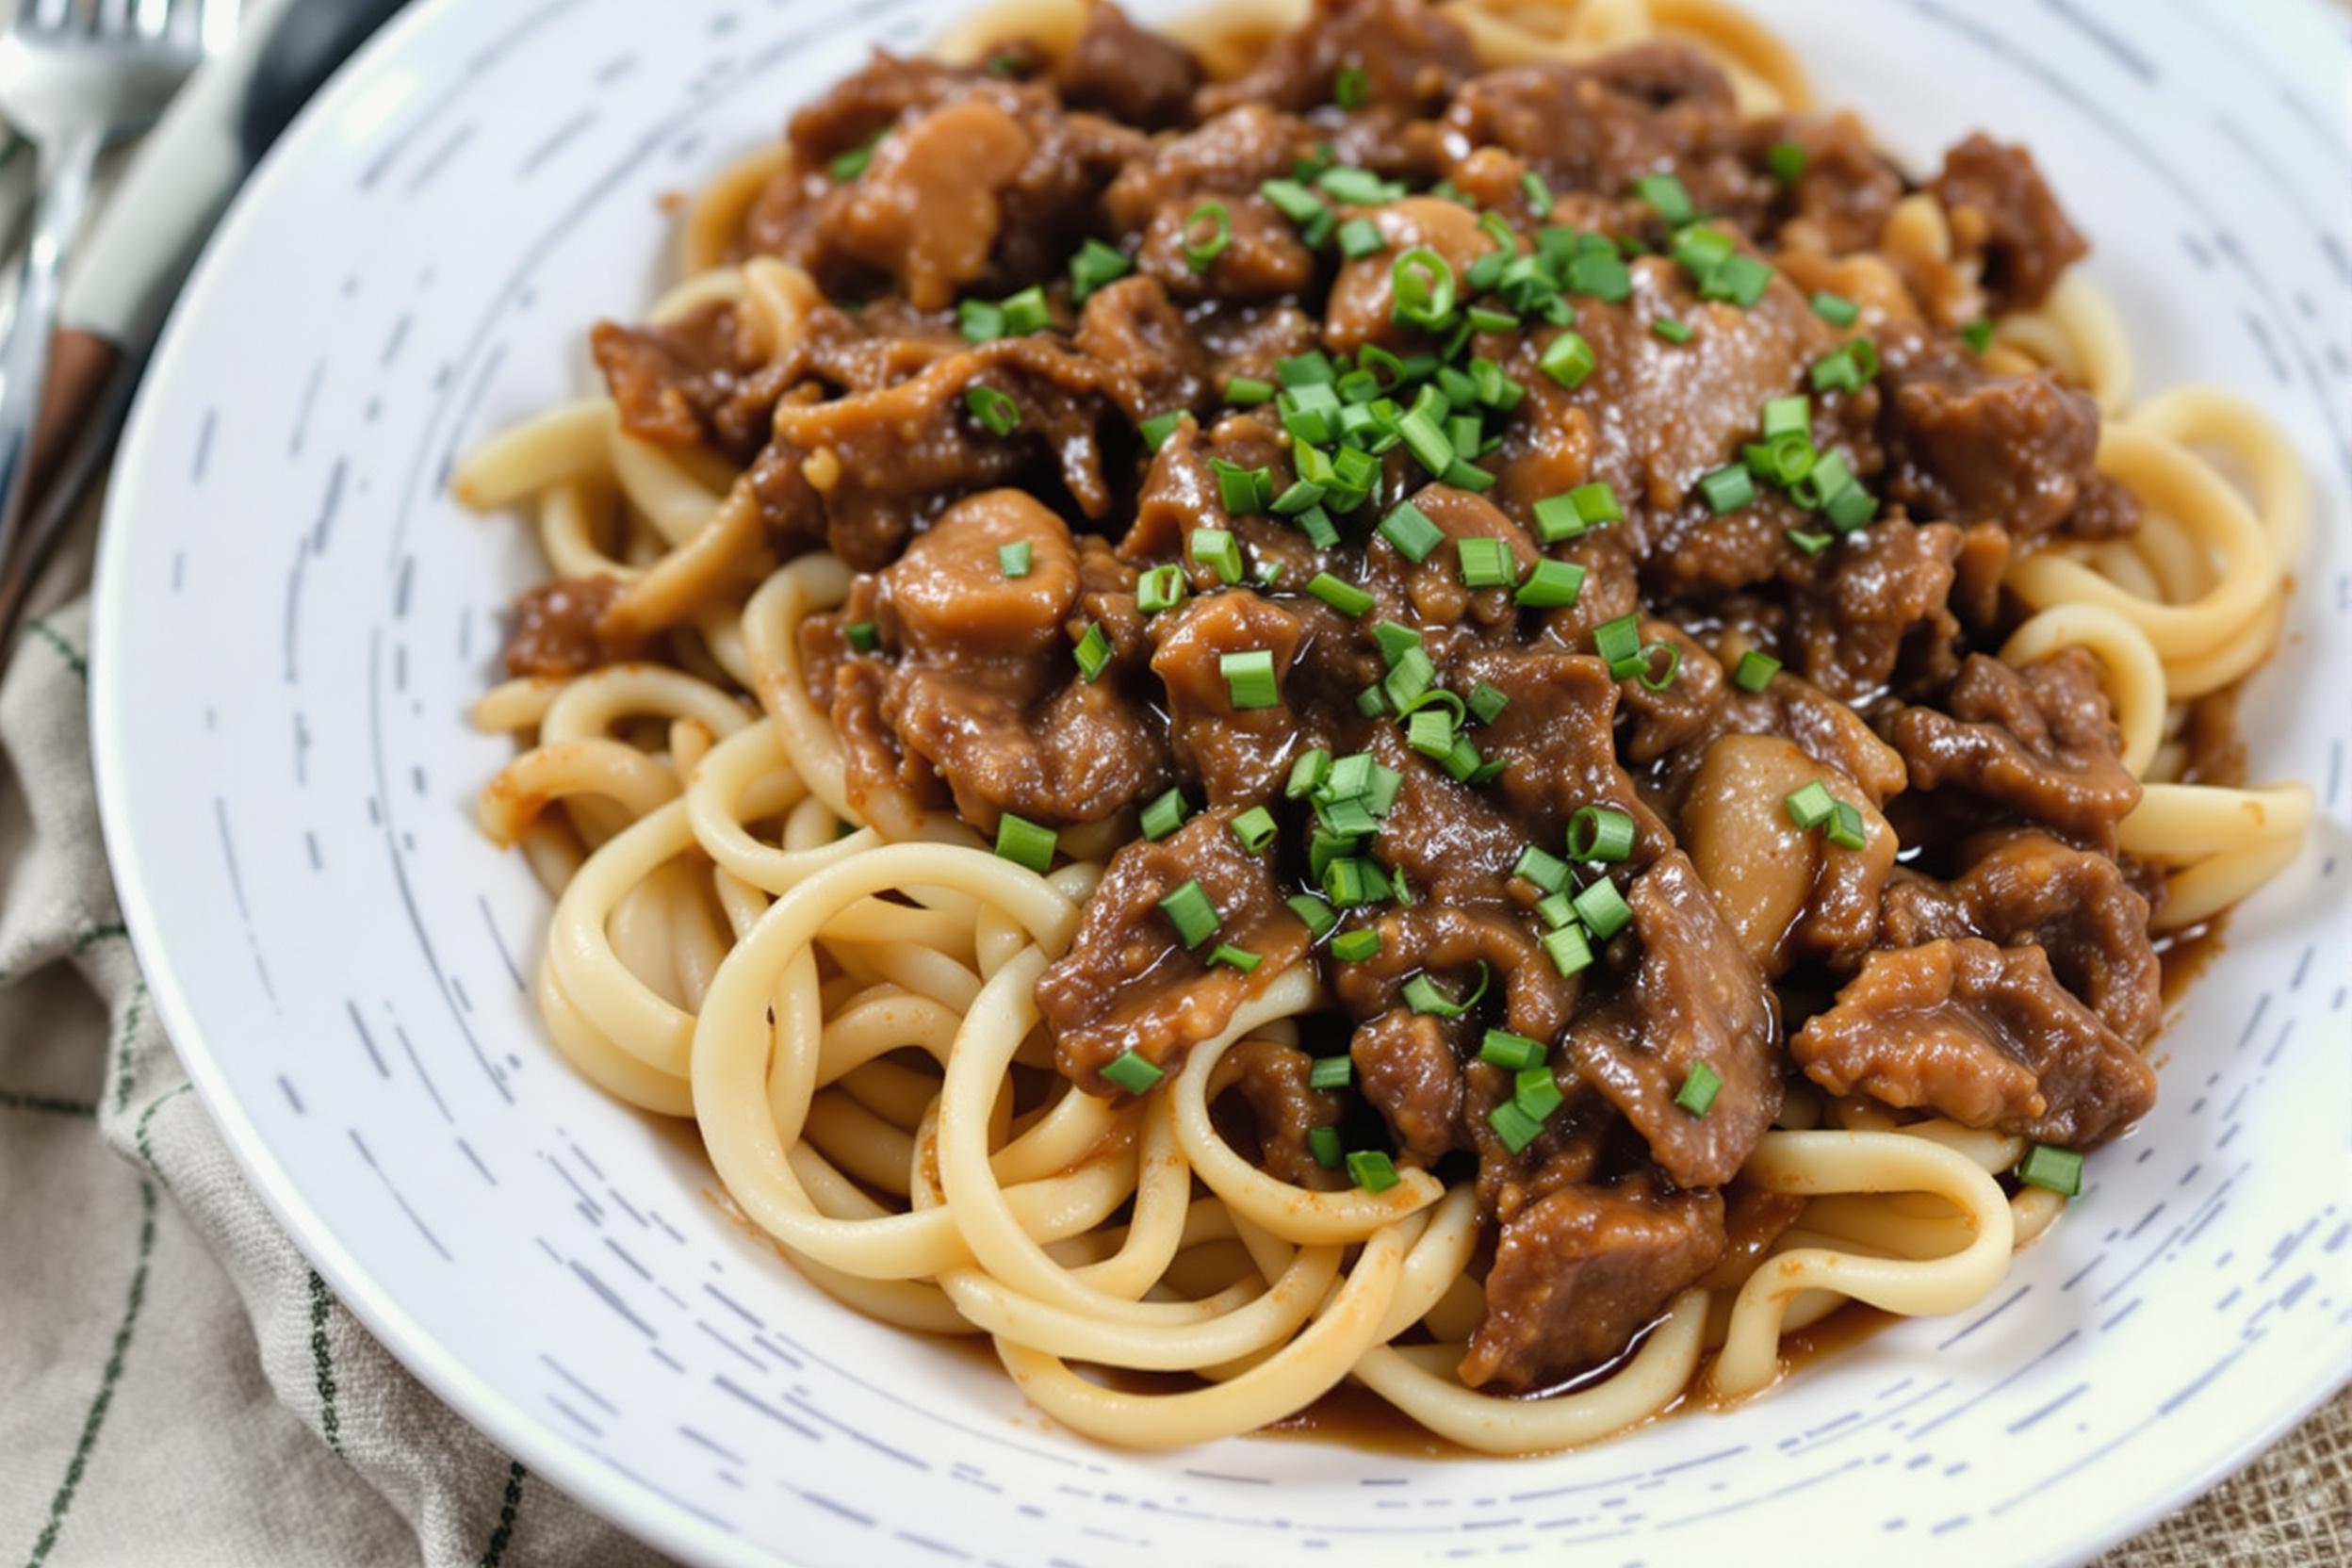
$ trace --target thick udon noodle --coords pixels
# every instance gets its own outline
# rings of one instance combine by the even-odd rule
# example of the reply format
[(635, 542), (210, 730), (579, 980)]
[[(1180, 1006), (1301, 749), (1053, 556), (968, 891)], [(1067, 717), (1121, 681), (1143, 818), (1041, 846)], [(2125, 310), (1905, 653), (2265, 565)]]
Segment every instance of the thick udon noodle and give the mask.
[[(1984, 1298), (2065, 1200), (1996, 1182), (2023, 1153), (2022, 1139), (1825, 1102), (1800, 1086), (1740, 1173), (1754, 1185), (1810, 1200), (1768, 1253), (1687, 1290), (1622, 1365), (1575, 1393), (1532, 1401), (1482, 1396), (1451, 1374), (1482, 1311), (1472, 1189), (1411, 1169), (1387, 1192), (1300, 1190), (1260, 1170), (1221, 1141), (1209, 1112), (1228, 1049), (1250, 1037), (1287, 1041), (1322, 999), (1311, 970), (1282, 972), (1142, 1101), (1119, 1106), (1070, 1091), (1016, 1112), (1013, 1066), (1051, 1069), (1031, 993), (1040, 969), (1064, 951), (1114, 842), (1105, 833), (1063, 835), (1075, 862), (1043, 876), (995, 857), (953, 816), (864, 825), (845, 794), (841, 746), (800, 679), (798, 624), (843, 600), (851, 574), (827, 553), (775, 560), (743, 477), (631, 438), (603, 398), (559, 409), (483, 444), (457, 474), (459, 495), (480, 509), (531, 505), (554, 572), (621, 579), (614, 614), (642, 632), (671, 631), (680, 666), (614, 665), (565, 681), (512, 681), (482, 699), (477, 721), (525, 744), (482, 796), (484, 830), (523, 852), (557, 899), (535, 988), (549, 1037), (582, 1073), (634, 1106), (695, 1120), (730, 1200), (817, 1285), (872, 1317), (933, 1333), (986, 1333), (1025, 1396), (1066, 1426), (1113, 1444), (1169, 1446), (1245, 1432), (1296, 1413), (1350, 1377), (1428, 1429), (1470, 1449), (1515, 1455), (1590, 1442), (1658, 1413), (1693, 1383), (1720, 1401), (1757, 1392), (1779, 1375), (1781, 1337), (1855, 1299), (1902, 1315), (1955, 1314)], [(2002, 319), (1987, 362), (2000, 370), (2047, 365), (2092, 392), (2108, 416), (2098, 465), (2137, 494), (2147, 521), (2129, 541), (2050, 547), (2012, 565), (2007, 584), (2034, 612), (2001, 651), (2016, 663), (2076, 644), (2097, 656), (2145, 799), (2122, 825), (2122, 848), (2166, 870), (2159, 927), (2193, 926), (2248, 893), (2297, 854), (2313, 802), (2298, 783), (2242, 790), (2181, 781), (2185, 706), (2253, 670), (2274, 645), (2307, 520), (2306, 482), (2287, 441), (2262, 415), (2220, 390), (2184, 386), (2133, 407), (2130, 346), (2102, 296), (2073, 276), (2039, 309)], [(1723, 65), (1751, 111), (1811, 103), (1789, 50), (1752, 21), (1710, 0), (1459, 0), (1447, 7), (1494, 61), (1590, 54), (1664, 31), (1694, 41)], [(654, 308), (657, 321), (724, 300), (773, 356), (792, 343), (818, 292), (807, 275), (770, 258), (725, 265), (727, 238), (783, 154), (772, 146), (720, 174), (685, 220), (685, 281)], [(1899, 205), (1878, 252), (1842, 261), (1849, 294), (1896, 287), (1909, 260), (1951, 261), (1952, 238), (1932, 199)], [(1294, 8), (1228, 4), (1178, 32), (1231, 69)], [(1067, 41), (1078, 8), (1067, 1), (995, 10), (948, 41), (946, 53), (1011, 34)], [(1142, 1393), (1083, 1376), (1072, 1364), (1198, 1374), (1184, 1393)], [(2203, 455), (2218, 448), (2245, 488)]]

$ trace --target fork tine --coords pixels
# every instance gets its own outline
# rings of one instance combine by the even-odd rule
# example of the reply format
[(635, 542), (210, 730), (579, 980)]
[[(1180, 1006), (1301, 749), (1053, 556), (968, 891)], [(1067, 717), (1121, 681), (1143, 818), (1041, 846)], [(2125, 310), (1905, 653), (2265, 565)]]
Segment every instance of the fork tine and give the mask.
[(96, 0), (94, 23), (97, 33), (103, 37), (120, 36), (132, 31), (133, 0)]
[(140, 34), (152, 40), (165, 36), (172, 8), (170, 0), (136, 0), (136, 26)]
[(64, 27), (70, 19), (73, 0), (32, 0), (29, 8), (32, 24), (39, 28), (57, 29)]

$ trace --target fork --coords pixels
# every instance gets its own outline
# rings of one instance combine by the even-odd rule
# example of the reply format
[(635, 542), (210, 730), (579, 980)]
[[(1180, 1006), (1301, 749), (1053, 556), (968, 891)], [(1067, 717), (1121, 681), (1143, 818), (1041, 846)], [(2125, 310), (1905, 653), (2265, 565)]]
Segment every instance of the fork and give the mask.
[(13, 561), (22, 530), (35, 427), (57, 316), (64, 262), (89, 198), (98, 157), (109, 143), (150, 123), (208, 50), (220, 48), (237, 25), (237, 0), (18, 0), (15, 18), (0, 41), (0, 113), (36, 150), (39, 190), (29, 237), (18, 270), (12, 323), (0, 365), (0, 564)]

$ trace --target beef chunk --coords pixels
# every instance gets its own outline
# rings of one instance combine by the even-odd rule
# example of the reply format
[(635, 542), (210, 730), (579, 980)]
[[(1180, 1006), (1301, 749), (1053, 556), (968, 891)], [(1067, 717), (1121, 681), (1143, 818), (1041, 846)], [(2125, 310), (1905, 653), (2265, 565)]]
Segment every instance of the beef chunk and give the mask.
[[(1110, 1093), (1100, 1069), (1129, 1050), (1173, 1072), (1186, 1049), (1223, 1031), (1245, 998), (1308, 955), (1309, 932), (1284, 905), (1266, 861), (1242, 850), (1231, 828), (1233, 811), (1202, 811), (1165, 841), (1134, 841), (1117, 852), (1086, 905), (1079, 932), (1068, 953), (1044, 972), (1036, 989), (1037, 1004), (1054, 1038), (1056, 1066), (1077, 1087), (1093, 1094)], [(1187, 880), (1198, 880), (1222, 923), (1215, 936), (1187, 951), (1159, 902)], [(1213, 943), (1230, 942), (1261, 955), (1263, 962), (1251, 974), (1206, 962)]]
[(1358, 1090), (1384, 1118), (1400, 1155), (1410, 1163), (1429, 1165), (1455, 1147), (1462, 1089), (1460, 1060), (1447, 1021), (1399, 1007), (1381, 1014), (1356, 1029), (1349, 1047)]
[(1255, 1037), (1237, 1043), (1219, 1059), (1211, 1082), (1212, 1102), (1229, 1090), (1249, 1105), (1260, 1168), (1282, 1182), (1315, 1190), (1332, 1190), (1347, 1184), (1345, 1174), (1321, 1168), (1308, 1149), (1308, 1135), (1315, 1128), (1337, 1125), (1344, 1108), (1337, 1093), (1313, 1088), (1310, 1077), (1314, 1059), (1298, 1048)]
[(1299, 114), (1332, 101), (1337, 73), (1351, 66), (1364, 72), (1366, 105), (1413, 116), (1431, 115), (1477, 68), (1477, 57), (1467, 36), (1449, 19), (1415, 0), (1316, 0), (1302, 24), (1274, 39), (1252, 70), (1235, 80), (1208, 86), (1198, 96), (1203, 117), (1244, 104), (1261, 104)]
[(1751, 229), (1772, 196), (1772, 183), (1741, 161), (1738, 108), (1729, 81), (1696, 50), (1685, 44), (1658, 41), (1580, 62), (1548, 60), (1503, 67), (1470, 80), (1446, 111), (1446, 125), (1468, 146), (1498, 146), (1517, 155), (1556, 188), (1620, 196), (1643, 174), (1669, 170), (1681, 179), (1698, 206)]
[[(833, 710), (846, 756), (851, 794), (870, 819), (904, 825), (938, 795), (928, 779), (943, 780), (963, 818), (989, 832), (1005, 810), (1054, 826), (1104, 820), (1165, 786), (1168, 769), (1155, 717), (1124, 693), (1134, 661), (1092, 682), (1081, 678), (1070, 650), (1089, 596), (1132, 595), (1133, 576), (1097, 538), (1073, 543), (1060, 519), (1020, 492), (1001, 489), (960, 501), (875, 581), (871, 612), (887, 660), (851, 659), (835, 673)], [(1018, 580), (1004, 575), (997, 551), (1013, 543), (1030, 547), (1031, 571)]]
[(2089, 247), (2068, 220), (2024, 147), (2000, 144), (1979, 132), (1948, 151), (1941, 172), (1927, 187), (1947, 210), (1958, 252), (1981, 252), (1984, 260), (1984, 284), (1996, 312), (2033, 306), (2043, 301), (2069, 265), (2086, 253)]
[(1913, 664), (1933, 668), (1947, 653), (1960, 628), (1947, 606), (1963, 541), (1962, 530), (1948, 523), (1917, 527), (1899, 514), (1886, 517), (1855, 537), (1845, 548), (1805, 562), (1791, 572), (1800, 584), (1793, 599), (1786, 650), (1796, 672), (1832, 695), (1851, 702), (1870, 695), (1888, 682), (1908, 651)]
[[(1715, 709), (1711, 727), (1701, 740), (1678, 750), (1670, 760), (1670, 792), (1679, 800), (1711, 740), (1727, 734), (1778, 737), (1790, 742), (1811, 759), (1854, 781), (1865, 802), (1879, 808), (1906, 786), (1905, 761), (1852, 709), (1806, 680), (1785, 671), (1774, 675), (1761, 693), (1731, 690)], [(1719, 650), (1724, 667), (1736, 666), (1742, 645), (1732, 642)]]
[[(1159, 142), (1121, 171), (1105, 194), (1104, 208), (1119, 231), (1141, 232), (1135, 265), (1177, 301), (1263, 301), (1305, 289), (1315, 274), (1315, 259), (1290, 220), (1257, 191), (1264, 180), (1285, 176), (1313, 139), (1298, 122), (1255, 104), (1219, 115), (1189, 133)], [(1185, 254), (1187, 223), (1204, 201), (1221, 202), (1229, 214), (1227, 245), (1205, 269), (1196, 268)]]
[[(1638, 952), (1632, 982), (1575, 1020), (1566, 1053), (1584, 1079), (1598, 1087), (1647, 1140), (1652, 1157), (1678, 1184), (1713, 1187), (1730, 1180), (1778, 1112), (1782, 1090), (1772, 995), (1690, 863), (1677, 851), (1665, 854), (1633, 881), (1627, 892)], [(1692, 1068), (1704, 1061), (1723, 1083), (1707, 1114), (1694, 1117), (1673, 1102)]]
[(1954, 790), (1998, 810), (2045, 825), (2112, 855), (2118, 824), (2139, 802), (2141, 787), (2120, 761), (2121, 743), (2090, 653), (2068, 647), (2017, 670), (1985, 655), (1969, 655), (1944, 701), (1945, 712), (1923, 707), (1889, 707), (1880, 717), (1881, 733), (1904, 759), (1915, 790)]
[(1639, 1179), (1608, 1187), (1572, 1187), (1549, 1193), (1505, 1223), (1486, 1283), (1487, 1315), (1472, 1339), (1459, 1372), (1465, 1385), (1527, 1393), (1613, 1359), (1684, 1290), (1714, 1268), (1725, 1250), (1723, 1198), (1712, 1192), (1674, 1192)]
[(1888, 333), (1883, 339), (1884, 433), (1888, 453), (1886, 494), (1924, 517), (1962, 522), (1997, 521), (2021, 544), (2040, 538), (2072, 512), (2091, 474), (2100, 431), (2098, 406), (2088, 394), (2066, 388), (2048, 371), (2011, 376), (1988, 372), (1953, 343), (1913, 332)]
[(1609, 1102), (1568, 1069), (1555, 1064), (1554, 1078), (1563, 1095), (1563, 1105), (1545, 1120), (1533, 1141), (1517, 1151), (1510, 1150), (1490, 1123), (1490, 1113), (1515, 1095), (1515, 1074), (1475, 1058), (1463, 1069), (1463, 1106), (1461, 1123), (1478, 1160), (1476, 1190), (1480, 1214), (1502, 1224), (1548, 1193), (1594, 1180), (1623, 1123)]
[(1215, 379), (1212, 359), (1159, 284), (1147, 277), (1129, 276), (1093, 293), (1084, 305), (1074, 343), (1083, 354), (1112, 367), (1137, 385), (1143, 403), (1154, 413), (1186, 407), (1205, 416), (1219, 400), (1221, 384)]
[(785, 383), (775, 373), (766, 373), (743, 336), (734, 307), (722, 303), (705, 306), (669, 323), (632, 329), (600, 321), (592, 333), (592, 351), (627, 432), (645, 440), (675, 448), (704, 447), (745, 464), (765, 441), (769, 419)]
[(530, 589), (516, 598), (504, 657), (508, 676), (567, 678), (636, 654), (635, 645), (617, 645), (598, 634), (598, 623), (623, 586), (617, 578), (602, 576), (580, 579), (555, 579)]
[[(1799, 223), (1833, 256), (1875, 249), (1893, 207), (1905, 192), (1903, 177), (1878, 155), (1862, 122), (1850, 111), (1825, 116), (1804, 115), (1755, 122), (1746, 129), (1746, 151), (1752, 162), (1760, 162), (1771, 146), (1791, 141), (1805, 152), (1802, 172), (1774, 201), (1772, 212), (1777, 225)], [(1783, 235), (1784, 245), (1794, 237)]]
[(1459, 998), (1477, 985), (1479, 965), (1486, 965), (1492, 988), (1501, 994), (1507, 1028), (1538, 1041), (1554, 1039), (1567, 1022), (1577, 994), (1576, 981), (1562, 978), (1521, 923), (1499, 909), (1461, 907), (1432, 899), (1418, 899), (1412, 906), (1385, 906), (1373, 923), (1382, 939), (1380, 951), (1370, 958), (1339, 966), (1331, 980), (1334, 995), (1350, 1015), (1361, 1020), (1374, 1019), (1400, 1005), (1404, 984), (1424, 972)]
[(1224, 656), (1264, 650), (1272, 654), (1278, 688), (1286, 683), (1302, 633), (1301, 624), (1283, 608), (1247, 590), (1234, 590), (1190, 599), (1177, 609), (1155, 616), (1151, 624), (1152, 669), (1165, 689), (1171, 745), (1179, 764), (1200, 782), (1210, 803), (1246, 807), (1276, 792), (1299, 744), (1298, 710), (1291, 703), (1244, 710), (1235, 708), (1220, 664)]
[(1111, 0), (1087, 0), (1086, 25), (1055, 74), (1064, 102), (1074, 107), (1094, 110), (1126, 123), (1152, 130), (1177, 126), (1188, 122), (1192, 97), (1202, 78), (1200, 64), (1183, 45), (1135, 24)]
[(1976, 937), (2005, 946), (2035, 945), (2047, 953), (2054, 974), (2128, 1044), (2140, 1049), (2153, 1037), (2162, 1021), (2162, 974), (2148, 937), (2149, 906), (2113, 858), (2072, 848), (2037, 830), (1985, 835), (1968, 846), (1962, 874), (1948, 884), (1907, 873), (1886, 890), (1883, 933), (1890, 945), (1910, 946), (1943, 938)]
[[(1044, 335), (1003, 338), (942, 358), (909, 379), (881, 389), (818, 402), (789, 401), (776, 412), (774, 439), (754, 475), (771, 530), (787, 535), (819, 536), (851, 566), (871, 570), (886, 564), (913, 531), (958, 497), (1021, 479), (1049, 466), (1057, 469), (1074, 502), (1089, 516), (1104, 515), (1113, 500), (1097, 441), (1105, 417), (1142, 418), (1141, 389), (1112, 367), (1079, 356)], [(1008, 438), (982, 428), (968, 405), (967, 392), (979, 384), (1011, 397), (1022, 422)]]
[(1637, 825), (1636, 865), (1671, 844), (1664, 824), (1635, 789), (1617, 758), (1612, 735), (1618, 686), (1598, 659), (1545, 650), (1541, 645), (1530, 649), (1478, 651), (1461, 659), (1451, 673), (1464, 689), (1484, 680), (1508, 698), (1508, 706), (1479, 735), (1480, 749), (1487, 758), (1508, 760), (1509, 766), (1494, 787), (1511, 811), (1540, 842), (1556, 841), (1575, 810), (1588, 805), (1611, 807), (1632, 816)]
[(2058, 983), (2042, 948), (2001, 948), (1980, 939), (1962, 938), (1872, 953), (1827, 1012), (1813, 1017), (1790, 1040), (1790, 1052), (1808, 1076), (1834, 1095), (1862, 1092), (1898, 1108), (1928, 1108), (1965, 1124), (2067, 1147), (2087, 1148), (2129, 1125), (2153, 1105), (2156, 1079), (2146, 1060)]
[(1655, 690), (1638, 676), (1619, 682), (1621, 706), (1633, 718), (1633, 727), (1625, 741), (1626, 757), (1637, 765), (1656, 761), (1709, 731), (1716, 720), (1717, 712), (1730, 688), (1723, 671), (1702, 643), (1668, 621), (1645, 620), (1640, 625), (1643, 645), (1670, 644), (1680, 651), (1674, 677), (1662, 690)]

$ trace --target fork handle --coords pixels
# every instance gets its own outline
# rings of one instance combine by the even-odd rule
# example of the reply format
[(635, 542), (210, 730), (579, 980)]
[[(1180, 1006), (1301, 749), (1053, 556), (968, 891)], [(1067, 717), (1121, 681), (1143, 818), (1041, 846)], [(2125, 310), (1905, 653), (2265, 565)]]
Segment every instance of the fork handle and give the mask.
[(41, 148), (41, 185), (32, 231), (19, 267), (15, 318), (0, 368), (0, 564), (14, 561), (25, 516), (33, 442), (57, 315), (64, 259), (86, 206), (101, 142), (96, 135), (76, 135)]

